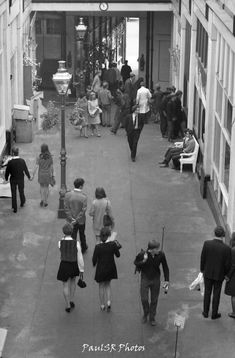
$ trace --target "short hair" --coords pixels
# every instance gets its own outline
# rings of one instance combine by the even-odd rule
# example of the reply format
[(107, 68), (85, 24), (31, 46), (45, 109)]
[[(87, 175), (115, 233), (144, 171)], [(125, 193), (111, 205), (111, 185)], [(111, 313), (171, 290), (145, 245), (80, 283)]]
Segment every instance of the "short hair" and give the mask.
[(96, 93), (93, 91), (92, 90), (89, 94), (89, 98), (91, 99), (92, 95), (95, 95), (96, 98)]
[(19, 153), (19, 148), (17, 147), (13, 147), (12, 150), (12, 154), (13, 156), (17, 156)]
[(74, 187), (78, 189), (79, 188), (84, 185), (85, 182), (83, 178), (78, 178), (74, 180)]
[(63, 226), (62, 230), (65, 235), (71, 235), (73, 231), (73, 228), (71, 224), (70, 223), (67, 223)]
[(109, 85), (107, 81), (104, 81), (103, 84), (103, 88), (108, 88)]
[(49, 148), (47, 144), (46, 145), (45, 143), (41, 145), (41, 153), (48, 153), (49, 152)]
[(103, 227), (100, 232), (100, 238), (102, 242), (105, 242), (107, 239), (111, 234), (111, 230), (107, 227)]
[(159, 242), (155, 240), (152, 240), (148, 242), (148, 249), (151, 250), (156, 248), (157, 249), (161, 248), (160, 247), (160, 243)]
[(225, 237), (225, 231), (223, 227), (221, 226), (217, 226), (214, 230), (215, 237)]
[(175, 94), (175, 96), (178, 96), (183, 94), (184, 93), (180, 90), (178, 90)]
[(235, 246), (235, 232), (233, 232), (231, 238), (230, 242), (230, 246), (233, 247)]
[(97, 187), (95, 191), (95, 195), (96, 199), (99, 199), (106, 198), (106, 194), (104, 188), (102, 187)]

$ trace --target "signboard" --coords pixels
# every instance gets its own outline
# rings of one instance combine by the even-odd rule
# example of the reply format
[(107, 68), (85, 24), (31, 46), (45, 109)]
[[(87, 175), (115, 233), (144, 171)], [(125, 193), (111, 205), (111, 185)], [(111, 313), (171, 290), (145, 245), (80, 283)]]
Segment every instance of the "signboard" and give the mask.
[(175, 326), (182, 329), (184, 328), (185, 321), (185, 317), (177, 314), (175, 315), (174, 324)]

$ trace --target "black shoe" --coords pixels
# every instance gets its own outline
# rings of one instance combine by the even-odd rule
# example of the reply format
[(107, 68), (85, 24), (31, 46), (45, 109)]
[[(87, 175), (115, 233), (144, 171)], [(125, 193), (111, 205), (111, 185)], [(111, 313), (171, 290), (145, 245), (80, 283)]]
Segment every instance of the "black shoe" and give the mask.
[(107, 312), (110, 312), (111, 310), (111, 304), (109, 305), (107, 305)]
[(132, 162), (135, 162), (137, 160), (135, 158), (131, 158)]
[(24, 202), (20, 204), (20, 207), (24, 207), (25, 203), (26, 202)]
[(216, 314), (211, 316), (212, 321), (213, 320), (221, 318), (221, 314), (219, 313)]
[(13, 209), (13, 212), (16, 213), (17, 213), (17, 209)]
[(67, 308), (64, 310), (68, 313), (70, 313), (71, 309), (72, 308)]
[(44, 205), (42, 206), (47, 207), (48, 205), (48, 203), (44, 203)]
[(82, 248), (82, 254), (86, 252), (88, 248), (87, 244), (86, 246)]
[(208, 318), (208, 313), (202, 312), (202, 314), (204, 318)]
[(40, 202), (40, 207), (43, 207), (43, 201)]
[(75, 308), (75, 306), (74, 302), (70, 301), (70, 303), (71, 309)]

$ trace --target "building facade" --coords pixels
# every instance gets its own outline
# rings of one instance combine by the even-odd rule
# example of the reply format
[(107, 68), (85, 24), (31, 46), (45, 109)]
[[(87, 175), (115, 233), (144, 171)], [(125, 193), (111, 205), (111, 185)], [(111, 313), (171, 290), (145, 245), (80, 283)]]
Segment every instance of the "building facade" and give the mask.
[(201, 184), (203, 195), (207, 197), (216, 219), (220, 223), (227, 226), (229, 233), (235, 231), (235, 164), (233, 159), (235, 154), (235, 113), (234, 109), (235, 103), (235, 84), (234, 80), (235, 62), (235, 5), (233, 1), (227, 1), (226, 6), (223, 1), (186, 0), (181, 2), (173, 1), (174, 27), (173, 48), (180, 48), (179, 74), (175, 76), (175, 81), (184, 92), (184, 101), (188, 114), (188, 126), (193, 129), (200, 145), (200, 153), (197, 170)]

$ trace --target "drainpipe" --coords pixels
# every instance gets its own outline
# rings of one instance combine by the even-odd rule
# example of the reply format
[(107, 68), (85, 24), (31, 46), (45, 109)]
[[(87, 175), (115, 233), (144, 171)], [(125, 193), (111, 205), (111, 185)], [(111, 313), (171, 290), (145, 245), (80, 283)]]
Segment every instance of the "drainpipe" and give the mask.
[(150, 56), (150, 40), (149, 42), (150, 36), (150, 12), (147, 12), (147, 16), (146, 33), (146, 87), (150, 88), (149, 87), (149, 72)]

